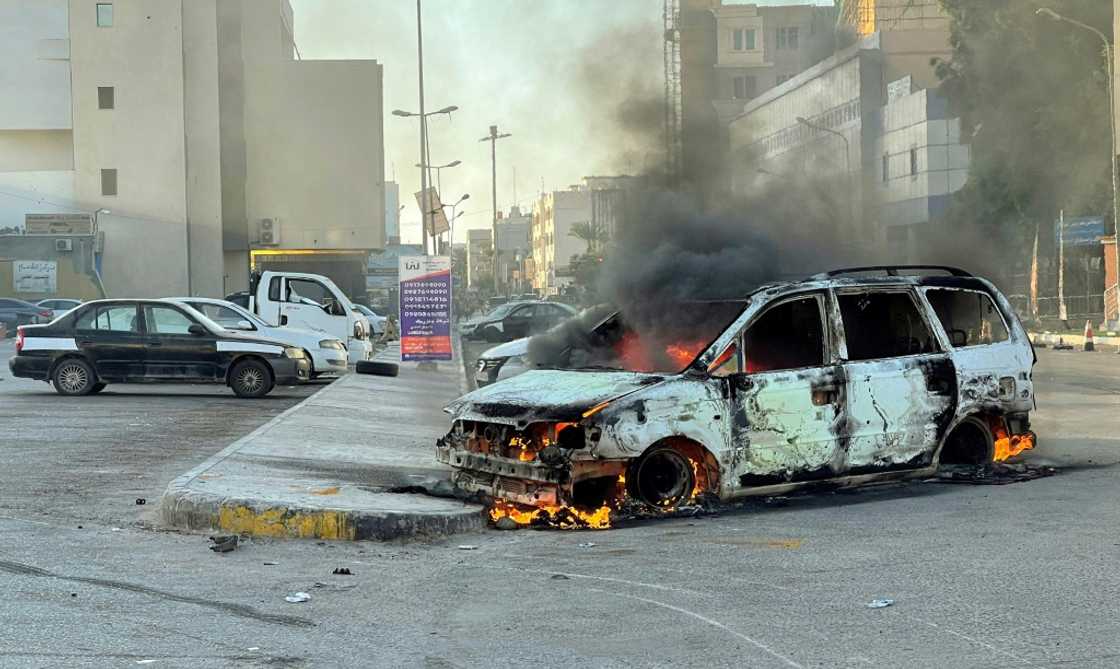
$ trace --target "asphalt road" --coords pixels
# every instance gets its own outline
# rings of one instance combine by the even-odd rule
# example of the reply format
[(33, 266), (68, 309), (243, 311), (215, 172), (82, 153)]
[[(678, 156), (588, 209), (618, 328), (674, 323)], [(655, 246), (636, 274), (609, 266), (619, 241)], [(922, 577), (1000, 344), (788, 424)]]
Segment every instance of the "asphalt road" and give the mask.
[[(241, 406), (217, 390), (209, 396), (112, 397), (66, 403), (68, 411), (90, 411), (105, 399), (116, 401), (98, 414), (108, 421), (99, 442), (27, 437), (34, 425), (60, 420), (57, 399), (0, 381), (0, 442), (6, 467), (0, 478), (0, 597), (0, 664), (4, 666), (135, 666), (143, 660), (160, 667), (289, 666), (489, 667), (494, 666), (637, 667), (1114, 667), (1120, 664), (1120, 619), (1116, 616), (1120, 577), (1120, 467), (1120, 355), (1043, 352), (1037, 370), (1040, 444), (1028, 459), (1062, 465), (1060, 475), (1001, 487), (923, 483), (793, 499), (784, 505), (751, 504), (715, 517), (640, 523), (604, 532), (488, 531), (430, 543), (390, 544), (250, 541), (231, 554), (208, 552), (205, 537), (152, 531), (128, 520), (131, 500), (138, 490), (156, 490), (177, 472), (171, 461), (195, 462), (223, 444), (217, 432), (247, 430), (257, 419), (227, 417)], [(153, 429), (171, 434), (194, 424), (211, 446), (133, 446)], [(195, 406), (210, 419), (163, 428), (167, 408)], [(311, 602), (288, 605), (283, 597), (298, 590), (312, 594)], [(877, 597), (895, 600), (888, 608), (867, 608)], [(8, 423), (14, 405), (23, 427), (13, 430)], [(80, 530), (74, 521), (85, 507), (92, 510)], [(348, 567), (354, 576), (331, 576), (335, 567)], [(144, 484), (127, 483), (127, 475), (145, 475)]]
[(240, 400), (226, 386), (177, 384), (141, 385), (111, 385), (97, 396), (74, 398), (58, 396), (48, 383), (11, 377), (7, 361), (14, 352), (14, 339), (0, 339), (0, 461), (5, 469), (0, 474), (0, 514), (54, 521), (93, 522), (121, 526), (141, 521), (149, 514), (135, 503), (138, 497), (156, 502), (170, 480), (315, 391), (318, 386), (281, 387), (262, 400)]

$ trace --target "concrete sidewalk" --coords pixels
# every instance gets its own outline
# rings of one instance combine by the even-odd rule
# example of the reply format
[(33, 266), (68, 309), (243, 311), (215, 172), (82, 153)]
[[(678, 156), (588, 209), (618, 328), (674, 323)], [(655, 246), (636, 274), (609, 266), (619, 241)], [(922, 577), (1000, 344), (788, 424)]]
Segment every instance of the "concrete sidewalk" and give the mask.
[[(458, 362), (441, 364), (438, 371), (420, 371), (412, 364), (402, 364), (398, 378), (348, 374), (173, 481), (161, 499), (161, 516), (166, 525), (182, 529), (211, 530), (275, 537), (312, 537), (324, 539), (376, 539), (447, 534), (482, 527), (482, 508), (453, 499), (388, 491), (404, 487), (450, 492), (449, 470), (434, 459), (434, 442), (446, 430), (447, 419), (441, 407), (461, 393), (463, 376)], [(376, 359), (392, 362), (399, 358), (399, 347), (393, 346), (381, 352)]]

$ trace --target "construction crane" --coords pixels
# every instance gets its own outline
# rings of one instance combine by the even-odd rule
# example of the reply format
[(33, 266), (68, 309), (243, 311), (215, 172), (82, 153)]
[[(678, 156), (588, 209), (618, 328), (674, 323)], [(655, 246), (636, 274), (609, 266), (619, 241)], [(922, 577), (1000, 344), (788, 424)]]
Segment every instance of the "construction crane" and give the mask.
[(663, 18), (664, 24), (665, 116), (666, 166), (667, 175), (673, 180), (680, 175), (682, 160), (682, 112), (680, 32), (680, 0), (664, 0)]

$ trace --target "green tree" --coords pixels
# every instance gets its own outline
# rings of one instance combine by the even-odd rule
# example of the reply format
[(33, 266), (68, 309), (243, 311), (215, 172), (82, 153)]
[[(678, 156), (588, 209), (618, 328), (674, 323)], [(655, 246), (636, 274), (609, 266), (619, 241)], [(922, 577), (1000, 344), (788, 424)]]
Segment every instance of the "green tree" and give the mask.
[(1035, 221), (1051, 221), (1060, 207), (1073, 214), (1110, 212), (1110, 127), (1105, 56), (1100, 39), (1088, 31), (1035, 14), (1042, 5), (1111, 34), (1111, 3), (1070, 0), (940, 0), (951, 18), (951, 59), (935, 63), (942, 91), (948, 98), (952, 112), (962, 117), (962, 136), (972, 141), (969, 179), (952, 204), (949, 221), (1034, 229)]
[(585, 242), (586, 246), (586, 254), (590, 255), (596, 252), (600, 246), (606, 243), (609, 239), (608, 231), (602, 223), (586, 221), (573, 223), (569, 231), (569, 235), (577, 238)]

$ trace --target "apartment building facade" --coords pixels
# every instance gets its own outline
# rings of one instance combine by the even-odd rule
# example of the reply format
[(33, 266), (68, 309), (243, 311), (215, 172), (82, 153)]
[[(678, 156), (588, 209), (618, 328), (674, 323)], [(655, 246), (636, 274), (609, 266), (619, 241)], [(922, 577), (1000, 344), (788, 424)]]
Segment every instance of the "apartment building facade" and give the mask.
[[(152, 296), (186, 293), (215, 296), (246, 287), (254, 249), (364, 249), (384, 246), (384, 212), (381, 66), (374, 61), (301, 61), (296, 57), (291, 8), (285, 0), (0, 0), (0, 47), (0, 78), (15, 82), (0, 104), (0, 227), (21, 223), (24, 213), (95, 212), (102, 238), (98, 262), (109, 295)], [(270, 235), (260, 234), (267, 219)]]
[(570, 264), (571, 258), (586, 251), (585, 243), (571, 234), (572, 225), (582, 222), (590, 222), (592, 214), (592, 202), (591, 191), (585, 184), (571, 186), (568, 190), (545, 192), (535, 201), (532, 216), (532, 287), (537, 294), (546, 297), (560, 294), (564, 288), (571, 283)]

